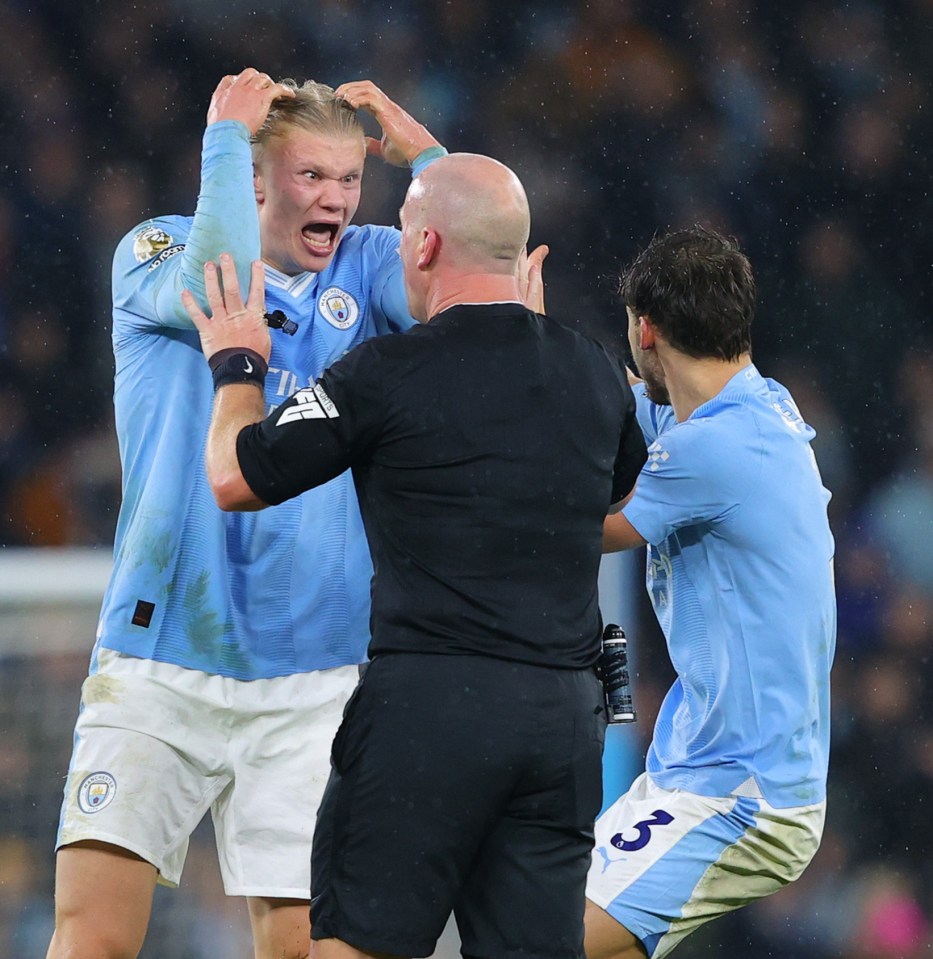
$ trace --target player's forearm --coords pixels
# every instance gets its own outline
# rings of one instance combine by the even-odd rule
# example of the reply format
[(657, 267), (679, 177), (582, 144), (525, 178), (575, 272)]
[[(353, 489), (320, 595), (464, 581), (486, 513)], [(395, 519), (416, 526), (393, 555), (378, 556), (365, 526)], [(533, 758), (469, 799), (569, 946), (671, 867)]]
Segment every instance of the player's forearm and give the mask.
[(182, 251), (158, 267), (158, 272), (153, 274), (152, 309), (163, 325), (190, 329), (191, 321), (181, 304), (180, 294), (183, 289), (191, 290), (200, 306), (206, 309), (207, 301), (203, 275), (204, 264), (219, 259), (220, 252), (229, 252), (233, 257), (240, 285), (248, 287), (250, 262), (260, 257), (259, 221), (252, 180), (252, 159), (247, 130), (241, 123), (226, 121), (208, 127), (204, 136), (201, 189), (195, 215)]
[(242, 288), (248, 288), (251, 262), (261, 255), (259, 221), (253, 182), (252, 157), (248, 131), (243, 124), (231, 121), (212, 124), (204, 133), (200, 191), (196, 210), (181, 265), (182, 286), (192, 290), (201, 304), (206, 304), (203, 276), (204, 263), (217, 259), (222, 251), (230, 253), (236, 265), (239, 282)]
[(381, 156), (383, 160), (394, 165), (410, 165), (416, 174), (438, 156), (445, 155), (447, 151), (425, 126), (416, 120), (369, 80), (342, 83), (335, 92), (337, 97), (345, 100), (355, 109), (365, 109), (373, 115), (382, 127), (383, 135), (381, 142), (368, 138), (368, 151)]
[[(625, 517), (621, 512), (605, 517), (603, 531), (603, 553), (632, 549), (645, 545), (645, 540)], [(624, 502), (628, 502), (628, 496)]]
[(237, 437), (244, 427), (260, 421), (264, 416), (264, 402), (261, 388), (251, 383), (234, 383), (220, 388), (215, 395), (212, 419), (208, 435), (205, 460), (208, 480), (218, 506), (225, 511), (252, 511), (262, 509), (268, 505), (256, 497), (243, 476), (237, 456)]

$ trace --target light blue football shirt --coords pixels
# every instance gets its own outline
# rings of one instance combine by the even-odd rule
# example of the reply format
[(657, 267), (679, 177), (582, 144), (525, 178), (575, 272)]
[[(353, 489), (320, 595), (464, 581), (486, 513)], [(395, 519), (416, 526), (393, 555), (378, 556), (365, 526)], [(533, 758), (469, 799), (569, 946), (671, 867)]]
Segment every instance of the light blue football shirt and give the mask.
[(721, 392), (679, 424), (670, 409), (647, 401), (642, 385), (636, 388), (639, 421), (649, 444), (647, 461), (624, 515), (648, 543), (646, 584), (678, 678), (662, 703), (647, 759), (647, 771), (660, 786), (713, 796), (758, 795), (781, 809), (823, 800), (828, 763), (830, 675), (836, 624), (832, 563), (834, 544), (825, 512), (831, 494), (823, 487), (810, 444), (815, 432), (804, 422), (787, 390), (750, 366), (735, 375)]
[[(103, 604), (98, 633), (100, 645), (128, 654), (246, 680), (353, 664), (364, 659), (369, 637), (369, 596), (372, 567), (350, 473), (281, 506), (254, 513), (225, 513), (217, 508), (205, 477), (204, 448), (213, 400), (212, 379), (195, 331), (181, 304), (180, 291), (187, 286), (203, 298), (203, 263), (225, 251), (233, 254), (245, 290), (251, 262), (259, 257), (259, 226), (252, 182), (252, 161), (246, 127), (231, 121), (208, 126), (204, 138), (201, 192), (195, 217), (169, 216), (146, 221), (123, 238), (114, 257), (113, 280), (116, 424), (123, 468), (123, 501), (117, 527), (114, 570)], [(287, 276), (266, 268), (266, 309), (282, 309), (299, 327), (294, 337), (274, 329), (265, 396), (270, 411), (297, 389), (313, 384), (326, 368), (365, 338), (414, 325), (406, 309), (396, 229), (376, 226), (349, 227), (326, 271)]]

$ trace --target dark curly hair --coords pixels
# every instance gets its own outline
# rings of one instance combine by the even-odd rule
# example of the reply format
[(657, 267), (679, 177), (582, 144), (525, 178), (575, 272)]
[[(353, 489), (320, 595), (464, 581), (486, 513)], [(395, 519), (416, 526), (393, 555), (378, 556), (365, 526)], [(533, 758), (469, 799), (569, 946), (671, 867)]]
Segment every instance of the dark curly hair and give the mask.
[(732, 361), (752, 348), (750, 330), (755, 311), (756, 287), (750, 263), (735, 241), (703, 227), (697, 226), (656, 237), (621, 274), (620, 293), (624, 303), (638, 316), (647, 315), (658, 331), (672, 347), (694, 358), (713, 357)]

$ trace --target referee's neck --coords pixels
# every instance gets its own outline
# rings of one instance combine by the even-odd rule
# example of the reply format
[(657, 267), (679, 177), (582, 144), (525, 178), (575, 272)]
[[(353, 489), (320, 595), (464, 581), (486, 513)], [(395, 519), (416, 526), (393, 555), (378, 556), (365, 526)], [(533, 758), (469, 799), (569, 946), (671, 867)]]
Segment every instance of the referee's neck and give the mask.
[(427, 316), (432, 317), (454, 306), (468, 304), (477, 304), (511, 302), (522, 303), (518, 279), (514, 275), (481, 273), (461, 273), (437, 282), (429, 292), (427, 299)]

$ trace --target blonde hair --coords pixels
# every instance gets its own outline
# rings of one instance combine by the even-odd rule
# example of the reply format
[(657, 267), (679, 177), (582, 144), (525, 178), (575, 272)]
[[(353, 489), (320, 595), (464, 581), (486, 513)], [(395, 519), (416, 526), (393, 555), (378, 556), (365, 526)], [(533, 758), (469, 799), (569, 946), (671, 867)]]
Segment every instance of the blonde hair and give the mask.
[(295, 91), (295, 97), (280, 97), (274, 101), (264, 123), (252, 138), (254, 160), (260, 156), (265, 146), (272, 138), (285, 135), (289, 127), (298, 127), (307, 130), (337, 136), (364, 136), (363, 127), (353, 107), (345, 101), (336, 97), (331, 86), (311, 80), (298, 84), (293, 78), (278, 81)]

